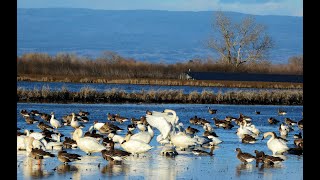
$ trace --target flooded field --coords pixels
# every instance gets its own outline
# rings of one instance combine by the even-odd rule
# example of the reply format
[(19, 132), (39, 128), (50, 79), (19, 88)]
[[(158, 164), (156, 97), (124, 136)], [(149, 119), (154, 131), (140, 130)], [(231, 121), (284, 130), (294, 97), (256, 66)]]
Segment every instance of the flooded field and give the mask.
[[(259, 135), (255, 144), (243, 144), (236, 134), (238, 126), (233, 122), (234, 127), (229, 130), (215, 127), (212, 118), (224, 119), (227, 116), (239, 117), (239, 113), (252, 117), (252, 122), (262, 133), (270, 131), (273, 131), (279, 134), (279, 125), (270, 125), (267, 120), (271, 117), (277, 118), (280, 122), (284, 122), (285, 116), (299, 122), (302, 118), (303, 106), (275, 106), (257, 105), (253, 106), (243, 105), (189, 104), (49, 104), (27, 103), (17, 103), (17, 127), (24, 129), (33, 129), (34, 131), (41, 132), (36, 124), (27, 125), (20, 113), (21, 109), (32, 110), (36, 110), (47, 113), (54, 112), (57, 119), (61, 119), (65, 115), (82, 110), (90, 112), (89, 118), (89, 122), (85, 124), (84, 132), (88, 130), (95, 119), (102, 123), (107, 121), (107, 113), (119, 114), (128, 118), (139, 118), (145, 114), (146, 110), (155, 111), (162, 111), (165, 109), (174, 109), (179, 117), (179, 121), (183, 123), (185, 128), (190, 126), (199, 130), (198, 135), (203, 135), (204, 129), (199, 125), (190, 125), (189, 119), (195, 116), (201, 117), (209, 120), (216, 133), (223, 142), (216, 147), (213, 152), (213, 156), (197, 156), (189, 151), (178, 151), (179, 155), (173, 158), (160, 155), (162, 147), (155, 139), (160, 133), (157, 129), (153, 129), (155, 134), (150, 143), (153, 148), (149, 151), (138, 156), (131, 156), (125, 159), (121, 165), (112, 164), (102, 158), (101, 153), (93, 153), (90, 157), (79, 149), (66, 150), (70, 153), (76, 153), (83, 156), (80, 160), (64, 165), (56, 157), (39, 160), (35, 160), (27, 157), (25, 151), (17, 151), (17, 179), (103, 179), (107, 178), (120, 179), (230, 179), (244, 179), (248, 180), (259, 179), (280, 179), (303, 180), (303, 156), (284, 154), (285, 161), (272, 167), (255, 166), (255, 161), (245, 165), (237, 159), (235, 150), (238, 146), (244, 152), (250, 153), (254, 155), (254, 150), (263, 151), (270, 156), (272, 153), (267, 147), (266, 143), (269, 138), (262, 140), (262, 134)], [(289, 140), (287, 143), (288, 147), (294, 147), (293, 139), (293, 135), (301, 132), (297, 126), (293, 126), (294, 131), (289, 132), (287, 139)], [(58, 129), (66, 137), (71, 137), (70, 133), (74, 130), (69, 125)], [(277, 111), (280, 108), (288, 112), (283, 116), (278, 115)], [(125, 130), (129, 122), (115, 124)], [(209, 114), (208, 107), (218, 110), (216, 114)], [(127, 131), (122, 131), (119, 135), (124, 135)], [(53, 149), (52, 153), (57, 155), (57, 151)], [(262, 114), (256, 114), (255, 111), (260, 111)], [(121, 148), (117, 143), (115, 148)]]

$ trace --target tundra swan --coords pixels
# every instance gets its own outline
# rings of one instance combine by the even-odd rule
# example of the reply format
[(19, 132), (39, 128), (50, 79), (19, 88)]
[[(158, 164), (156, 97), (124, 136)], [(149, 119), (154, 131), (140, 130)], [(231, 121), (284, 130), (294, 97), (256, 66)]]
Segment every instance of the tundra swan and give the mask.
[(92, 155), (90, 154), (96, 152), (100, 152), (104, 149), (106, 149), (103, 145), (98, 142), (95, 138), (89, 137), (82, 137), (83, 131), (81, 129), (77, 128), (73, 133), (73, 139), (77, 142), (77, 146), (83, 151), (87, 153), (88, 155)]
[(273, 152), (273, 155), (278, 154), (278, 153), (281, 154), (289, 149), (288, 146), (287, 146), (285, 141), (277, 137), (275, 133), (273, 132), (267, 132), (265, 133), (264, 134), (262, 140), (265, 138), (268, 138), (266, 137), (271, 136), (271, 138), (267, 141), (267, 145), (269, 149)]

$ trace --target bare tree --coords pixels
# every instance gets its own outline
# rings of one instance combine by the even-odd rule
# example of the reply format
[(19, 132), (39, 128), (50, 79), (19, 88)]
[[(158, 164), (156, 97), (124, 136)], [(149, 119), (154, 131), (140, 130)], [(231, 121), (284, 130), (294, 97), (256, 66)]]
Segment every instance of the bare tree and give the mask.
[(227, 63), (236, 67), (246, 62), (264, 60), (266, 57), (268, 50), (272, 48), (273, 44), (272, 40), (265, 31), (266, 27), (260, 24), (257, 24), (252, 16), (247, 16), (239, 23), (232, 22), (230, 18), (226, 16), (223, 12), (219, 11), (215, 14), (215, 21), (212, 26), (213, 30), (214, 30), (215, 36), (211, 37), (206, 45), (211, 49), (217, 51), (220, 55), (222, 60)]

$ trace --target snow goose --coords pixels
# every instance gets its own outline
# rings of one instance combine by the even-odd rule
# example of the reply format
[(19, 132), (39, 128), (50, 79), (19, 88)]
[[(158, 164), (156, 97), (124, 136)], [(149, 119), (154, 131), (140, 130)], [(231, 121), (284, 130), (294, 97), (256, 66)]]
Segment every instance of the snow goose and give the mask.
[(75, 120), (75, 113), (72, 113), (72, 120), (71, 118), (70, 126), (74, 128), (74, 129), (79, 128), (81, 128), (86, 127), (77, 120)]
[(91, 155), (91, 153), (100, 152), (104, 149), (106, 149), (103, 145), (98, 142), (95, 138), (89, 137), (82, 137), (83, 131), (81, 129), (77, 128), (73, 133), (72, 138), (77, 142), (77, 146), (83, 151), (87, 153), (87, 155)]
[(270, 149), (273, 153), (273, 155), (278, 154), (282, 154), (289, 149), (284, 140), (277, 137), (275, 133), (276, 132), (268, 132), (264, 133), (262, 140), (265, 138), (269, 137), (267, 136), (271, 136), (271, 137), (267, 142), (268, 149)]
[(51, 112), (51, 116), (50, 123), (52, 126), (53, 127), (56, 129), (60, 128), (61, 126), (62, 128), (62, 125), (60, 121), (54, 118), (54, 112)]

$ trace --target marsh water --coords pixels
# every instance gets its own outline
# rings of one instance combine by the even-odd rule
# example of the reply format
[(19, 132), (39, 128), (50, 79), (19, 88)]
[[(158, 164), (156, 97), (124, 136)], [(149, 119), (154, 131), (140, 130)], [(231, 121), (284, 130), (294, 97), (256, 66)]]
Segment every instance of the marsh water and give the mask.
[[(34, 110), (47, 113), (54, 112), (57, 119), (61, 119), (65, 115), (82, 110), (90, 112), (89, 118), (89, 122), (85, 124), (84, 131), (87, 131), (95, 119), (101, 122), (107, 122), (107, 112), (116, 113), (128, 118), (134, 117), (139, 118), (145, 114), (146, 110), (157, 111), (162, 111), (165, 109), (174, 109), (179, 117), (179, 121), (183, 123), (185, 128), (189, 126), (196, 128), (201, 131), (197, 135), (201, 135), (204, 131), (201, 125), (190, 125), (189, 118), (196, 116), (207, 119), (214, 128), (215, 132), (223, 142), (214, 149), (213, 156), (197, 156), (188, 151), (178, 151), (179, 155), (173, 158), (160, 155), (162, 147), (156, 140), (156, 136), (160, 134), (158, 130), (154, 129), (155, 134), (150, 143), (153, 148), (149, 151), (138, 156), (131, 156), (125, 159), (121, 165), (117, 165), (110, 163), (102, 158), (101, 153), (93, 153), (90, 157), (79, 149), (66, 150), (69, 152), (79, 154), (83, 156), (80, 160), (64, 165), (56, 157), (39, 160), (35, 160), (27, 157), (25, 151), (17, 151), (17, 179), (103, 179), (107, 178), (120, 179), (214, 179), (244, 179), (248, 180), (255, 179), (284, 179), (299, 180), (303, 179), (303, 155), (300, 156), (288, 154), (284, 154), (285, 161), (272, 167), (255, 166), (254, 162), (245, 165), (237, 159), (235, 149), (239, 146), (243, 152), (254, 154), (254, 150), (263, 151), (271, 156), (272, 152), (266, 147), (267, 139), (262, 140), (262, 134), (258, 135), (256, 144), (243, 144), (235, 133), (238, 127), (237, 125), (229, 130), (215, 127), (212, 118), (224, 119), (226, 115), (231, 116), (238, 117), (240, 112), (252, 118), (252, 123), (262, 132), (273, 131), (279, 134), (278, 129), (279, 125), (270, 125), (266, 119), (273, 117), (283, 122), (285, 116), (297, 121), (302, 119), (303, 106), (299, 106), (235, 105), (199, 104), (50, 104), (28, 103), (17, 103), (17, 127), (24, 129), (32, 129), (40, 133), (40, 129), (35, 124), (27, 125), (20, 114), (20, 110), (25, 109), (29, 111)], [(293, 140), (293, 135), (301, 132), (297, 126), (293, 126), (294, 131), (290, 132), (287, 138), (289, 147), (294, 147)], [(74, 130), (69, 125), (58, 129), (66, 137), (71, 137), (70, 133)], [(280, 108), (287, 111), (287, 115), (283, 116), (279, 116), (276, 111)], [(129, 122), (125, 122), (116, 124), (125, 130)], [(208, 111), (208, 106), (213, 109), (217, 109), (217, 113), (212, 115)], [(124, 135), (127, 131), (122, 131), (118, 135)], [(53, 149), (52, 153), (57, 155), (57, 151)], [(260, 111), (262, 114), (256, 114), (255, 111)], [(115, 148), (121, 148), (116, 144)], [(64, 140), (64, 136), (60, 139)]]
[[(148, 91), (152, 90), (156, 91), (161, 90), (183, 90), (184, 93), (188, 93), (195, 91), (199, 93), (203, 91), (223, 92), (230, 91), (246, 90), (253, 91), (257, 91), (262, 90), (258, 88), (239, 88), (217, 87), (210, 87), (188, 86), (173, 86), (151, 85), (145, 85), (123, 84), (115, 84), (93, 83), (74, 83), (52, 82), (35, 82), (21, 81), (17, 81), (17, 88), (23, 88), (27, 90), (32, 90), (37, 89), (48, 88), (51, 90), (61, 90), (63, 87), (73, 92), (79, 92), (83, 88), (91, 88), (99, 92), (114, 89), (123, 90), (129, 93), (133, 92)], [(264, 90), (276, 90), (274, 89), (263, 89)], [(286, 90), (284, 89), (275, 89), (278, 90)]]

